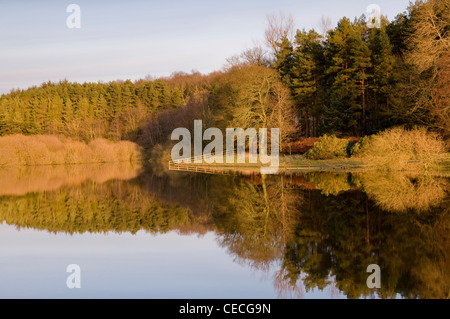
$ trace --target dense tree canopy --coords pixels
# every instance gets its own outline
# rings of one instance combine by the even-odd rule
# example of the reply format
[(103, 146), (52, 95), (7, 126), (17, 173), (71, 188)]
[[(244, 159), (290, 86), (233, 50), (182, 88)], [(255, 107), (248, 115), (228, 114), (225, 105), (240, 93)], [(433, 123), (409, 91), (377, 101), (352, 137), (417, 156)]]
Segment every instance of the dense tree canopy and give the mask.
[(133, 82), (128, 80), (123, 82), (97, 83), (87, 83), (81, 84), (64, 81), (57, 83), (45, 83), (38, 87), (34, 87), (27, 90), (16, 90), (7, 95), (2, 96), (0, 100), (0, 135), (21, 133), (26, 134), (66, 134), (70, 136), (77, 136), (87, 140), (93, 139), (97, 137), (107, 137), (113, 139), (126, 138), (137, 129), (146, 115), (170, 108), (175, 108), (183, 103), (183, 92), (177, 87), (170, 88), (167, 82), (162, 80)]
[(382, 17), (380, 28), (369, 28), (364, 16), (353, 21), (345, 17), (338, 22), (337, 27), (328, 31), (324, 38), (314, 30), (298, 30), (294, 41), (290, 42), (286, 37), (279, 41), (273, 66), (278, 70), (285, 83), (291, 90), (302, 125), (302, 134), (306, 136), (314, 136), (330, 133), (359, 136), (373, 133), (391, 126), (400, 124), (415, 125), (424, 125), (447, 136), (450, 128), (448, 102), (449, 91), (448, 84), (449, 49), (450, 9), (449, 1), (418, 1), (410, 6), (406, 12), (398, 15), (391, 23)]
[(392, 21), (382, 18), (380, 28), (372, 28), (363, 16), (352, 21), (346, 17), (339, 20), (336, 27), (320, 34), (313, 29), (294, 32), (292, 19), (283, 16), (278, 19), (270, 17), (266, 34), (269, 52), (258, 46), (228, 60), (230, 66), (220, 72), (204, 75), (197, 72), (190, 74), (178, 72), (168, 78), (81, 84), (64, 81), (57, 83), (47, 83), (25, 90), (15, 90), (0, 97), (0, 135), (15, 134), (63, 134), (88, 141), (100, 137), (114, 139), (148, 140), (145, 133), (158, 114), (170, 111), (170, 116), (177, 120), (170, 121), (170, 127), (185, 125), (186, 119), (193, 120), (183, 107), (203, 97), (202, 112), (194, 114), (211, 126), (222, 127), (231, 126), (280, 127), (283, 142), (298, 138), (330, 134), (360, 136), (372, 134), (389, 127), (404, 124), (411, 126), (423, 125), (448, 137), (450, 133), (449, 102), (449, 53), (450, 7), (449, 0), (430, 0), (413, 3)]

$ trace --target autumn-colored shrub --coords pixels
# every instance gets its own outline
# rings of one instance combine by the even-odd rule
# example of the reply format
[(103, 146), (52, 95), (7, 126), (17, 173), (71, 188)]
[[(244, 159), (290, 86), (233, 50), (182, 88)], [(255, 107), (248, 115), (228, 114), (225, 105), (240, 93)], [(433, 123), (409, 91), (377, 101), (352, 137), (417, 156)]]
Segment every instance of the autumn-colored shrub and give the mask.
[(342, 192), (347, 191), (351, 189), (351, 185), (349, 181), (349, 178), (347, 174), (340, 173), (322, 172), (313, 172), (307, 174), (307, 179), (315, 184), (316, 188), (321, 190), (321, 193), (327, 196), (332, 195), (336, 196)]
[(94, 140), (88, 144), (63, 137), (43, 135), (30, 136), (16, 135), (0, 137), (0, 166), (22, 166), (45, 165), (75, 164), (98, 163), (109, 163), (140, 160), (141, 156), (141, 149), (137, 144), (127, 141), (113, 142), (103, 139), (98, 139)]
[(303, 154), (309, 151), (319, 139), (320, 138), (303, 138), (301, 140), (285, 144), (283, 147), (283, 151), (295, 154), (296, 153)]
[(368, 143), (371, 137), (367, 136), (358, 141), (351, 144), (350, 149), (350, 156), (357, 157), (359, 157), (364, 149)]
[(446, 195), (446, 190), (449, 186), (448, 181), (444, 178), (438, 178), (423, 174), (415, 176), (410, 176), (400, 172), (372, 172), (363, 174), (362, 173), (361, 178), (364, 190), (368, 195), (372, 199), (382, 208), (390, 211), (403, 212), (410, 210), (414, 210), (418, 212), (426, 211), (442, 202)]
[(416, 128), (408, 130), (401, 127), (397, 127), (385, 131), (376, 135), (371, 136), (360, 152), (362, 159), (369, 165), (377, 169), (384, 170), (427, 170), (433, 167), (439, 161), (439, 157), (445, 152), (445, 147), (444, 143), (438, 135), (428, 131), (424, 128)]
[(318, 160), (332, 159), (334, 158), (347, 157), (348, 149), (350, 142), (348, 139), (342, 139), (337, 137), (333, 135), (332, 136), (324, 135), (315, 143), (314, 147), (307, 152), (305, 156), (309, 159)]

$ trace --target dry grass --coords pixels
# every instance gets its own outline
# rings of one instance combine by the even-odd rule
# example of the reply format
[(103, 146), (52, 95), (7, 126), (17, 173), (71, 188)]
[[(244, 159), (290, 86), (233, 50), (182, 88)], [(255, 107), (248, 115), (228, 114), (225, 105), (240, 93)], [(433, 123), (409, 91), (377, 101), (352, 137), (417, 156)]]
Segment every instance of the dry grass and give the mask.
[(141, 159), (141, 149), (137, 144), (127, 141), (113, 142), (103, 139), (96, 139), (88, 144), (63, 137), (43, 135), (31, 136), (13, 135), (9, 136), (0, 137), (0, 166), (25, 166), (48, 165), (76, 164), (99, 163), (113, 163), (129, 161), (136, 161)]

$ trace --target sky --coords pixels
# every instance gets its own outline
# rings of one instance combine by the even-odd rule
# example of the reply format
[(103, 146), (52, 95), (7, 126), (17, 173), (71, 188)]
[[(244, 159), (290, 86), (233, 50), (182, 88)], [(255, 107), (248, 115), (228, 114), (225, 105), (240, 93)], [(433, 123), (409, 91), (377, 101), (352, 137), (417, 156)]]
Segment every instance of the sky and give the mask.
[[(268, 15), (281, 13), (294, 16), (296, 29), (319, 29), (321, 16), (330, 17), (334, 26), (343, 15), (352, 19), (367, 13), (367, 8), (372, 2), (380, 6), (382, 14), (391, 20), (398, 14), (406, 10), (410, 0), (314, 0), (270, 0), (228, 0), (224, 1), (206, 0), (179, 0), (157, 1), (149, 0), (109, 1), (68, 0), (14, 1), (0, 0), (0, 94), (8, 93), (12, 89), (23, 89), (49, 81), (55, 82), (66, 79), (72, 82), (106, 82), (121, 79), (136, 80), (150, 75), (154, 77), (168, 76), (176, 71), (190, 72), (195, 70), (205, 74), (221, 69), (228, 58), (263, 41)], [(70, 4), (77, 4), (80, 8), (80, 28), (69, 28), (66, 22), (71, 13), (65, 11)]]

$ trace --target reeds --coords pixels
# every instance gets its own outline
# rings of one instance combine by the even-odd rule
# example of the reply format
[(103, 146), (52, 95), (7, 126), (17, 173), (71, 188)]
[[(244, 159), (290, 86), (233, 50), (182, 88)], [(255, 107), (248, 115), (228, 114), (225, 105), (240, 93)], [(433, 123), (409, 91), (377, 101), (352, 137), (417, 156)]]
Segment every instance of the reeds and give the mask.
[(7, 136), (0, 137), (0, 166), (25, 166), (48, 165), (78, 164), (99, 163), (113, 163), (129, 161), (139, 161), (141, 158), (141, 149), (137, 144), (127, 141), (114, 142), (103, 139), (92, 140), (89, 144), (59, 136), (43, 135), (28, 136), (18, 135)]

